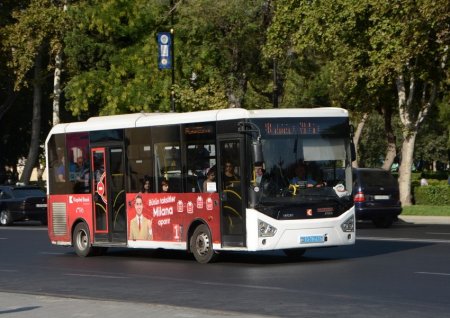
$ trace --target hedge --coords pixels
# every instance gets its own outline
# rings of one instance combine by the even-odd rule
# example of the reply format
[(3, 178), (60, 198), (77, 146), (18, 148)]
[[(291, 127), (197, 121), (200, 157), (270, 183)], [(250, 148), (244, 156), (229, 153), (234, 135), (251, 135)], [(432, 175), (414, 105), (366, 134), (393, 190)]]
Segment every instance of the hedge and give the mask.
[(413, 188), (415, 204), (420, 205), (438, 205), (436, 206), (448, 205), (450, 206), (450, 185), (429, 185), (427, 186), (418, 186)]

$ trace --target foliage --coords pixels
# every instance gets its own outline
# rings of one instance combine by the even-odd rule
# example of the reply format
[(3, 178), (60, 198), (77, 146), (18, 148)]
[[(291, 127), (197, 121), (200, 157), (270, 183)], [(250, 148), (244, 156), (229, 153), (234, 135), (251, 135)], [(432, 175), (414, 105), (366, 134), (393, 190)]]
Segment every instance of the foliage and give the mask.
[(427, 186), (420, 186), (415, 188), (414, 191), (415, 203), (419, 205), (431, 205), (446, 206), (450, 206), (450, 185), (429, 185)]
[[(141, 111), (170, 111), (170, 93), (174, 90), (177, 109), (181, 111), (220, 108), (227, 107), (229, 103), (236, 103), (239, 107), (244, 99), (248, 81), (255, 79), (253, 84), (257, 86), (263, 67), (258, 62), (264, 34), (261, 30), (262, 1), (246, 1), (238, 0), (223, 2), (205, 0), (177, 2), (174, 8), (169, 8), (169, 1), (150, 1), (140, 0), (130, 1), (109, 0), (84, 2), (69, 9), (73, 27), (66, 37), (66, 52), (71, 77), (65, 89), (66, 95), (69, 99), (68, 106), (75, 115), (112, 114)], [(175, 29), (174, 35), (175, 55), (175, 84), (172, 88), (171, 71), (158, 71), (156, 57), (157, 47), (155, 39), (157, 32), (166, 31)], [(262, 82), (263, 87), (268, 85)]]
[(168, 110), (169, 100), (170, 79), (167, 73), (158, 71), (156, 57), (157, 47), (155, 39), (157, 28), (167, 28), (168, 23), (167, 18), (169, 9), (167, 1), (147, 1), (143, 0), (129, 1), (108, 0), (83, 2), (69, 8), (68, 12), (71, 18), (72, 30), (65, 36), (66, 52), (70, 79), (64, 91), (69, 99), (67, 106), (75, 115), (85, 117), (96, 115), (114, 114), (130, 112)]
[(12, 18), (18, 22), (7, 25), (1, 30), (3, 41), (4, 49), (10, 56), (8, 66), (14, 70), (15, 78), (15, 86), (17, 90), (23, 85), (28, 86), (27, 73), (33, 68), (36, 55), (42, 46), (48, 46), (51, 53), (53, 53), (61, 47), (59, 40), (63, 31), (64, 21), (64, 16), (61, 12), (61, 9), (51, 0), (32, 0), (25, 10), (16, 10), (12, 12)]

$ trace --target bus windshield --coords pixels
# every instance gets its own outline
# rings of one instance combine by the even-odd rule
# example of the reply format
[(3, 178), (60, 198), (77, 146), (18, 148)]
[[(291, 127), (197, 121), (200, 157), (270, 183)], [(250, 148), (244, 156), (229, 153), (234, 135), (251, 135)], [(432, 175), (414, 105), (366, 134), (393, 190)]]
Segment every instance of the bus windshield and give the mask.
[(349, 154), (350, 145), (344, 131), (325, 129), (331, 127), (330, 123), (321, 123), (318, 119), (305, 130), (295, 128), (304, 123), (296, 124), (292, 123), (286, 124), (286, 120), (280, 119), (280, 123), (273, 119), (269, 125), (266, 121), (263, 126), (259, 125), (261, 132), (261, 139), (264, 162), (249, 163), (254, 166), (248, 170), (252, 171), (251, 180), (250, 203), (254, 206), (275, 201), (281, 202), (279, 198), (292, 197), (302, 201), (316, 201), (333, 200), (344, 198), (348, 199), (351, 194), (351, 160)]

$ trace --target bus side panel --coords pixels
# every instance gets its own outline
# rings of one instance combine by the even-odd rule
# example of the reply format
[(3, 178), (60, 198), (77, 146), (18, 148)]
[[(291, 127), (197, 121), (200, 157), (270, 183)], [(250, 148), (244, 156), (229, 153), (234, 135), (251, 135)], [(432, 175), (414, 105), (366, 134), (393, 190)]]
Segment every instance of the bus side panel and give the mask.
[[(142, 197), (144, 206), (142, 214), (146, 223), (151, 225), (145, 228), (145, 225), (139, 229), (137, 227), (136, 211), (134, 205), (137, 194), (127, 194), (126, 200), (127, 204), (128, 243), (130, 247), (146, 247), (153, 248), (157, 247), (176, 248), (186, 247), (187, 233), (188, 228), (195, 219), (202, 219), (209, 226), (214, 244), (220, 244), (220, 212), (219, 195), (215, 193), (144, 193), (138, 195)], [(170, 243), (168, 244), (158, 244), (162, 242)], [(185, 244), (178, 244), (183, 241)]]
[(71, 194), (69, 195), (49, 195), (48, 202), (48, 231), (50, 239), (53, 244), (64, 245), (71, 245), (71, 231), (74, 222), (78, 219), (83, 219), (87, 224), (91, 232), (91, 239), (93, 238), (92, 209), (92, 196), (89, 194)]

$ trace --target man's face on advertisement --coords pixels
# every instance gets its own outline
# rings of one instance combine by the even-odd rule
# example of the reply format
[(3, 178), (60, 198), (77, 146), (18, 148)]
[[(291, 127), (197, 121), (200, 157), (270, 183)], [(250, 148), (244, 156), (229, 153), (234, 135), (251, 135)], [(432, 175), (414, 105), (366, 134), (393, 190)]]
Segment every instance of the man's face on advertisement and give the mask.
[(136, 198), (135, 202), (135, 206), (136, 214), (140, 216), (142, 214), (143, 208), (143, 203), (142, 198), (138, 197), (139, 198)]

